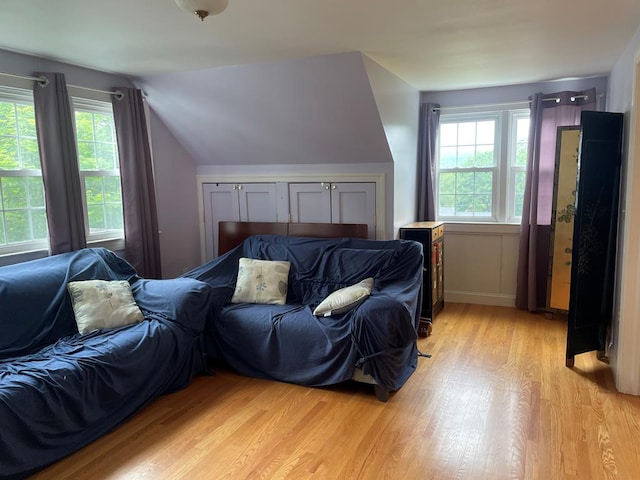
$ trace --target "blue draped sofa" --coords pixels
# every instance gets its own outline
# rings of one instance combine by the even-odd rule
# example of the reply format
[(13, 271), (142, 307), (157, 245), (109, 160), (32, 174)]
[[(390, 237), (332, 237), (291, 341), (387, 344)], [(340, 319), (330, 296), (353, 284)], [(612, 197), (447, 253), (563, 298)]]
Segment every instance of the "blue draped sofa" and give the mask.
[[(108, 250), (98, 248), (83, 250), (0, 268), (0, 478), (21, 478), (79, 449), (112, 429), (160, 395), (186, 387), (193, 375), (204, 368), (201, 351), (202, 332), (211, 301), (211, 290), (206, 284), (193, 279), (147, 280), (139, 277), (131, 265)], [(68, 281), (89, 280), (128, 280), (136, 303), (144, 315), (144, 321), (123, 327), (99, 330), (83, 335), (79, 335), (67, 286)]]
[[(184, 275), (207, 282), (214, 291), (214, 304), (205, 331), (206, 354), (245, 375), (310, 386), (332, 385), (355, 378), (374, 384), (379, 399), (386, 400), (389, 392), (398, 390), (415, 370), (417, 362), (417, 328), (419, 321), (423, 259), (422, 247), (418, 242), (400, 240), (378, 241), (349, 238), (310, 238), (273, 235), (254, 235), (220, 257)], [(239, 259), (243, 257), (262, 260), (282, 260), (290, 262), (286, 305), (231, 303), (237, 278)], [(331, 292), (354, 284), (368, 277), (374, 277), (374, 286), (370, 296), (357, 307), (347, 312), (326, 317), (312, 315), (313, 309)]]

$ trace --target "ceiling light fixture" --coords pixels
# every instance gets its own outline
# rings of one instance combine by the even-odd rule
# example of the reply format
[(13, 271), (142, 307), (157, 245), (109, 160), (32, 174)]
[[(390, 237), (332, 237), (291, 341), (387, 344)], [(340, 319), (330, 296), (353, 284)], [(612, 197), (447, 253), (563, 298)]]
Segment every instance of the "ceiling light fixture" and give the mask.
[(228, 0), (175, 0), (175, 3), (181, 8), (193, 14), (197, 15), (202, 22), (207, 16), (219, 14), (224, 11), (228, 4)]

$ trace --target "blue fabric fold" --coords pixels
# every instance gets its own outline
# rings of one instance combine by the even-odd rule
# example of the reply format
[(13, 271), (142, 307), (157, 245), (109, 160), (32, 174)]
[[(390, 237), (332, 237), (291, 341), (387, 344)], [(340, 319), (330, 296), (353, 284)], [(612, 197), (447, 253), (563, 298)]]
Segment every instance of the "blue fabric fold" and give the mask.
[[(0, 269), (0, 447), (0, 479), (22, 478), (79, 449), (117, 426), (158, 396), (185, 387), (195, 373), (203, 369), (200, 340), (211, 301), (209, 285), (193, 279), (151, 280), (141, 279), (127, 262), (106, 249), (86, 249)], [(118, 328), (101, 330), (84, 335), (78, 334), (66, 285), (68, 281), (85, 279), (129, 280), (134, 297), (144, 314), (143, 322)]]
[[(389, 390), (398, 390), (414, 371), (417, 363), (417, 329), (419, 318), (423, 261), (422, 247), (418, 242), (400, 240), (380, 241), (353, 239), (324, 239), (262, 235), (257, 234), (226, 254), (184, 275), (204, 281), (214, 290), (214, 301), (205, 330), (206, 347), (208, 354), (228, 364), (237, 371), (246, 375), (312, 386), (330, 385), (351, 379), (356, 365), (372, 376), (378, 384)], [(241, 257), (269, 260), (285, 260), (291, 263), (286, 305), (230, 304), (236, 282), (238, 262)], [(312, 309), (333, 291), (356, 283), (368, 277), (374, 277), (374, 287), (369, 298), (356, 308), (345, 313), (324, 318), (312, 315)]]

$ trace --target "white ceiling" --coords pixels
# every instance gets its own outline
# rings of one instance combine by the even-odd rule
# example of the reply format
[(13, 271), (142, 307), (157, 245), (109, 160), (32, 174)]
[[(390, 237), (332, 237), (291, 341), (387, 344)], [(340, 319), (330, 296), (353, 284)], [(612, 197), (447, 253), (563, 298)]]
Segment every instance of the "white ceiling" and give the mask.
[(177, 7), (173, 0), (0, 0), (0, 48), (33, 54), (101, 70), (133, 76), (207, 68), (351, 51), (361, 51), (417, 89), (426, 91), (512, 84), (607, 73), (632, 37), (640, 22), (640, 0), (418, 0), (230, 0), (226, 11), (202, 22)]

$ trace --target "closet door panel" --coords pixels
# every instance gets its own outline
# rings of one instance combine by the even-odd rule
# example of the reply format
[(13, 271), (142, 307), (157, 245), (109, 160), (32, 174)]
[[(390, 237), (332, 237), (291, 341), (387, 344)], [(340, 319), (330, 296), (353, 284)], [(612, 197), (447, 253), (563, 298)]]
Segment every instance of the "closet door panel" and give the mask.
[(332, 223), (331, 218), (331, 198), (330, 183), (293, 183), (289, 184), (290, 216), (290, 222), (301, 223)]
[(375, 214), (376, 196), (375, 183), (360, 182), (352, 183), (331, 183), (331, 215), (332, 223), (365, 223), (368, 227), (368, 238), (375, 239), (375, 228), (376, 218)]
[(240, 213), (240, 221), (257, 222), (277, 222), (277, 195), (275, 183), (267, 183), (253, 184), (248, 183), (239, 185), (238, 190)]
[(217, 257), (218, 253), (218, 222), (223, 221), (240, 221), (240, 211), (237, 187), (235, 184), (231, 184), (214, 183), (212, 184), (203, 184), (203, 194), (204, 208), (206, 261)]

